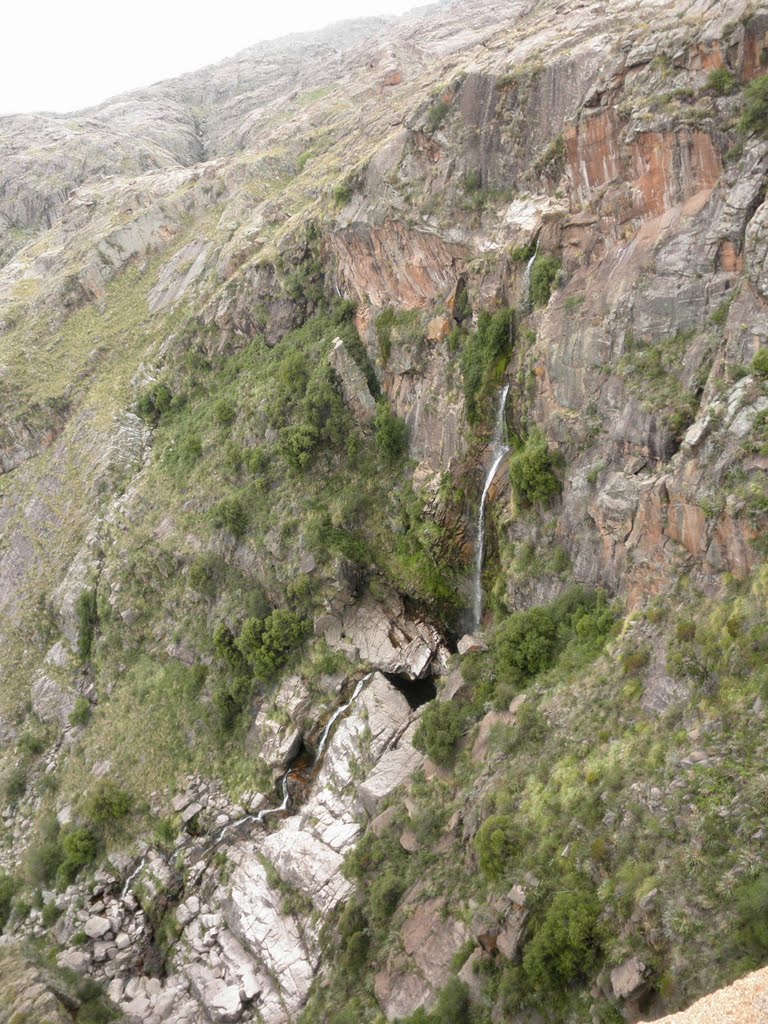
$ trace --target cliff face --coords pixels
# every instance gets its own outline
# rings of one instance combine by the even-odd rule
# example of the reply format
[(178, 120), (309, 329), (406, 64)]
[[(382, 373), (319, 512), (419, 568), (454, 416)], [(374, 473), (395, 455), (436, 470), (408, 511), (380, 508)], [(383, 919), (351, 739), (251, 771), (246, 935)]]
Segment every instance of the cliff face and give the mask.
[[(764, 697), (768, 247), (766, 68), (768, 12), (745, 3), (505, 3), (459, 0), (394, 20), (370, 19), (251, 48), (229, 61), (71, 115), (0, 118), (0, 740), (5, 804), (0, 899), (10, 973), (38, 987), (47, 1013), (87, 1013), (94, 996), (35, 960), (23, 942), (37, 936), (60, 966), (98, 980), (129, 1020), (172, 1021), (450, 1019), (450, 1000), (470, 1001), (478, 1020), (647, 1020), (768, 957), (743, 906), (762, 906), (761, 738)], [(488, 482), (484, 639), (454, 643), (467, 619), (480, 494)], [(582, 921), (577, 971), (555, 956), (557, 916)], [(508, 454), (487, 482), (494, 415), (505, 382)], [(714, 897), (736, 893), (738, 928)], [(558, 893), (583, 891), (578, 907), (559, 905)], [(743, 937), (706, 942), (705, 914), (712, 930)]]

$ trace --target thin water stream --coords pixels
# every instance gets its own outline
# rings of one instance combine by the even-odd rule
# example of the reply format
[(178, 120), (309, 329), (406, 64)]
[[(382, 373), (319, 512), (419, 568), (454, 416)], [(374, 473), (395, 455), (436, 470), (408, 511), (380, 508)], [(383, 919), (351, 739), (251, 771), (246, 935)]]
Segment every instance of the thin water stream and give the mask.
[(501, 463), (509, 449), (506, 443), (505, 407), (510, 384), (506, 384), (500, 395), (492, 443), (492, 460), (486, 476), (479, 506), (472, 593), (472, 632), (479, 627), (482, 619), (483, 601), (482, 574), (485, 544), (485, 516), (488, 493)]

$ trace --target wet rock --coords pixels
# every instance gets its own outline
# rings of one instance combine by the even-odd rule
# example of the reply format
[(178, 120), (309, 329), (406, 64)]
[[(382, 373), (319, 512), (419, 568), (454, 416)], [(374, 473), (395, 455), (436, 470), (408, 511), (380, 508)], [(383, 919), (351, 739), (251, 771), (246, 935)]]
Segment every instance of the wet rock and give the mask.
[(472, 653), (480, 653), (488, 650), (487, 645), (483, 639), (473, 634), (465, 634), (458, 642), (457, 647), (458, 653), (463, 656)]

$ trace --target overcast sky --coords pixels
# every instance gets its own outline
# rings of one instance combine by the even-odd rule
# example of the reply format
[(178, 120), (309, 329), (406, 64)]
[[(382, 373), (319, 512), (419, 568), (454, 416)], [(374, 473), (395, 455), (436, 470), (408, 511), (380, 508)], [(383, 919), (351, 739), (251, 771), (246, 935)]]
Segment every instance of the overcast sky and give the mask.
[(318, 28), (345, 18), (387, 13), (402, 13), (425, 0), (252, 0), (248, 2), (209, 0), (204, 4), (191, 0), (6, 0), (0, 19), (0, 114), (43, 110), (67, 112), (97, 103), (120, 91), (143, 86), (218, 61), (256, 42), (292, 32)]

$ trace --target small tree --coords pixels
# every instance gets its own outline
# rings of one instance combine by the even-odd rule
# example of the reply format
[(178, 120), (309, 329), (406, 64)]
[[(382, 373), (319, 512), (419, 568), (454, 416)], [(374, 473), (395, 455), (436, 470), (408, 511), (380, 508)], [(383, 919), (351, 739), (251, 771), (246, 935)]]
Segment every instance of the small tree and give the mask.
[(755, 133), (761, 135), (768, 133), (768, 75), (764, 75), (752, 80), (746, 87), (744, 91), (744, 110), (739, 122), (739, 128), (742, 133), (747, 134)]
[(570, 879), (570, 884), (579, 887), (556, 894), (545, 916), (526, 947), (523, 958), (523, 971), (531, 987), (541, 993), (556, 989), (563, 990), (576, 981), (587, 979), (597, 967), (602, 955), (602, 939), (598, 921), (600, 905), (596, 895), (579, 879)]
[(531, 299), (535, 307), (546, 306), (549, 300), (561, 264), (557, 258), (550, 254), (544, 254), (536, 257), (531, 272)]
[(464, 712), (455, 702), (448, 701), (443, 703), (433, 702), (425, 709), (413, 740), (415, 747), (425, 753), (438, 765), (448, 765), (453, 759), (456, 744), (464, 732)]
[(546, 503), (560, 493), (561, 483), (555, 471), (561, 460), (559, 454), (550, 449), (544, 436), (538, 429), (534, 429), (529, 435), (522, 448), (509, 459), (509, 476), (516, 498), (529, 505)]
[(373, 422), (377, 448), (387, 463), (394, 466), (408, 451), (408, 428), (406, 423), (392, 411), (386, 399), (382, 399), (377, 404), (375, 417)]
[(518, 847), (517, 832), (514, 821), (509, 815), (497, 815), (488, 817), (480, 828), (475, 838), (475, 847), (482, 872), (491, 881), (497, 881), (503, 877), (512, 858)]

